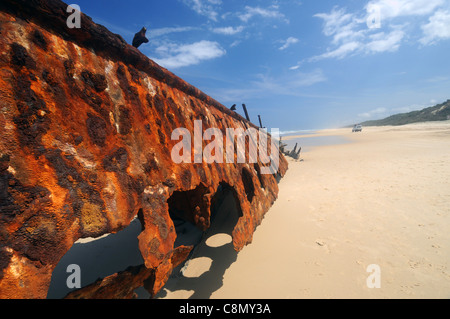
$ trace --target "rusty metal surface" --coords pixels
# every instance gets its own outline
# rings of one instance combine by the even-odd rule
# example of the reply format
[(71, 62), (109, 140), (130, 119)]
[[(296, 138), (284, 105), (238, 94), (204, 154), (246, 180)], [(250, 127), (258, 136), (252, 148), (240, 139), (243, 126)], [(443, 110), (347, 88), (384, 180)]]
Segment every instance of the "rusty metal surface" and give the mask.
[[(210, 226), (211, 201), (220, 183), (229, 185), (235, 192), (242, 214), (233, 232), (233, 243), (237, 252), (252, 241), (253, 232), (277, 197), (278, 189), (276, 176), (259, 174), (261, 163), (251, 164), (174, 164), (170, 151), (178, 141), (171, 141), (172, 130), (183, 127), (194, 133), (194, 120), (202, 120), (203, 128), (246, 128), (254, 125), (152, 61), (122, 39), (82, 15), (83, 29), (66, 28), (66, 4), (56, 0), (3, 0), (0, 6), (0, 124), (2, 128), (0, 146), (0, 298), (46, 298), (53, 269), (76, 240), (121, 231), (138, 215), (144, 228), (139, 237), (139, 247), (146, 266), (111, 278), (127, 278), (138, 285), (146, 281), (146, 288), (153, 294), (157, 293), (181, 257), (174, 245), (176, 234), (174, 224), (169, 214), (168, 199), (176, 192), (192, 192), (189, 205), (194, 208), (186, 217), (203, 231)], [(287, 169), (287, 163), (281, 154), (278, 174), (283, 176)], [(117, 291), (116, 298), (133, 297), (130, 291)]]

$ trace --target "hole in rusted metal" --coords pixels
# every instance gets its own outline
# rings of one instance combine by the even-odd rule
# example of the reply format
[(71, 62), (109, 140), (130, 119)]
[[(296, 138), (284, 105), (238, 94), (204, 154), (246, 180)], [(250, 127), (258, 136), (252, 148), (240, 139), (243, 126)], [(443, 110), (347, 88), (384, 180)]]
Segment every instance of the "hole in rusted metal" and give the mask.
[(265, 183), (263, 178), (261, 174), (260, 167), (256, 162), (254, 165), (255, 170), (256, 170), (259, 181), (262, 188), (265, 189)]
[(169, 206), (169, 213), (174, 223), (177, 236), (174, 246), (175, 248), (182, 245), (186, 246), (195, 245), (200, 242), (204, 230), (205, 230), (209, 227), (208, 212), (208, 202), (206, 201), (204, 196), (208, 191), (204, 185), (200, 184), (198, 187), (192, 190), (184, 191), (175, 191), (167, 201)]
[[(238, 194), (235, 189), (223, 181), (219, 185), (211, 200), (211, 225), (209, 229), (203, 233), (203, 237), (201, 241), (193, 250), (187, 261), (182, 264), (174, 270), (168, 281), (156, 298), (199, 298), (206, 299), (223, 284), (223, 277), (227, 268), (237, 259), (237, 253), (234, 248), (232, 241), (232, 234), (242, 214)], [(192, 292), (190, 296), (185, 296), (188, 291)]]
[[(241, 217), (243, 216), (241, 208), (239, 202), (239, 198), (237, 193), (235, 189), (225, 182), (221, 182), (218, 187), (216, 192), (212, 198), (211, 203), (211, 223), (215, 223), (216, 221), (217, 214), (221, 206), (223, 206), (225, 201), (232, 198), (235, 206), (232, 210), (237, 212), (237, 218)], [(231, 193), (232, 197), (229, 196)]]
[(249, 202), (252, 202), (253, 198), (255, 194), (255, 189), (251, 172), (246, 168), (243, 168), (242, 171), (242, 182), (243, 182), (246, 195)]

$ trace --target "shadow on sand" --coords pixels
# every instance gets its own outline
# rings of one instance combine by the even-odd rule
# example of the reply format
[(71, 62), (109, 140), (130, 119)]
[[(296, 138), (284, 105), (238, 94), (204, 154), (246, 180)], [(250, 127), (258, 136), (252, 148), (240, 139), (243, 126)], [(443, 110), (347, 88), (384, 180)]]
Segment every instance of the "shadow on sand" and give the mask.
[(237, 253), (234, 249), (231, 234), (240, 216), (237, 200), (230, 189), (223, 189), (223, 196), (213, 212), (211, 227), (205, 233), (201, 241), (195, 248), (189, 259), (182, 265), (175, 269), (168, 282), (156, 298), (173, 298), (206, 299), (210, 298), (213, 292), (219, 289), (223, 284), (223, 277), (226, 271), (237, 259)]
[(58, 299), (63, 298), (75, 289), (68, 288), (66, 281), (70, 274), (67, 271), (67, 267), (72, 264), (78, 265), (81, 270), (81, 286), (84, 287), (96, 281), (97, 279), (105, 277), (124, 270), (130, 266), (135, 266), (145, 263), (139, 250), (137, 237), (141, 232), (142, 227), (140, 222), (136, 217), (127, 228), (115, 234), (109, 234), (95, 240), (81, 240), (74, 244), (72, 247), (59, 262), (53, 271), (50, 285), (47, 296), (48, 299)]

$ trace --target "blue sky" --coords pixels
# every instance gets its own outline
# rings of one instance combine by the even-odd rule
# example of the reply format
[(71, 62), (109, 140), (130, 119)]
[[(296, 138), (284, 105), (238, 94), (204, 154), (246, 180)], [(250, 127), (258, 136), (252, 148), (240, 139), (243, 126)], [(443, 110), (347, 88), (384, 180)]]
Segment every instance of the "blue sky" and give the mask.
[(145, 25), (150, 42), (139, 47), (144, 54), (228, 107), (237, 103), (239, 113), (243, 114), (241, 103), (247, 104), (252, 122), (258, 123), (257, 114), (261, 115), (264, 126), (290, 131), (338, 127), (403, 112), (424, 108), (450, 99), (450, 0), (353, 0), (341, 1), (319, 0), (257, 0), (253, 1), (233, 0), (125, 0), (76, 0), (82, 11), (130, 43), (135, 33)]

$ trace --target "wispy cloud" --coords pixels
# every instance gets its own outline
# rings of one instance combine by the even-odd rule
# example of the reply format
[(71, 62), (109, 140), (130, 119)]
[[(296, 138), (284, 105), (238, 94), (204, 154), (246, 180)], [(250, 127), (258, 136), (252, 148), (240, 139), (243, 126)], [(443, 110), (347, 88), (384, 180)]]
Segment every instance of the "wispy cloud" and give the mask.
[(398, 50), (401, 42), (405, 35), (405, 32), (400, 29), (389, 32), (390, 33), (381, 32), (368, 36), (369, 42), (366, 43), (364, 48), (367, 52), (371, 53), (388, 52), (394, 52)]
[(365, 34), (366, 30), (361, 30), (359, 26), (360, 22), (354, 14), (345, 12), (347, 11), (342, 8), (334, 7), (330, 13), (320, 13), (313, 16), (323, 20), (323, 34), (328, 37), (332, 37), (331, 45), (325, 53), (313, 57), (309, 59), (310, 63), (324, 59), (332, 58), (341, 59), (358, 51), (361, 50), (364, 45)]
[(169, 69), (174, 68), (187, 67), (185, 66), (195, 65), (203, 61), (214, 59), (222, 56), (226, 54), (226, 51), (221, 47), (219, 43), (210, 41), (203, 40), (190, 44), (174, 44), (172, 43), (159, 46), (155, 51), (163, 58), (151, 58), (157, 63)]
[(232, 48), (237, 46), (243, 41), (239, 40), (235, 40), (234, 42), (230, 44), (230, 48)]
[(450, 80), (450, 76), (434, 76), (436, 77), (429, 78), (425, 80), (425, 82), (432, 83), (445, 82)]
[(214, 91), (216, 92), (211, 92), (213, 96), (224, 102), (232, 102), (238, 100), (242, 100), (256, 98), (260, 98), (264, 96), (272, 96), (276, 95), (287, 96), (305, 96), (303, 89), (328, 80), (321, 69), (315, 69), (315, 70), (308, 72), (295, 71), (281, 76), (272, 76), (265, 74), (258, 74), (255, 80), (248, 83), (245, 88), (227, 88)]
[(286, 95), (296, 95), (296, 90), (300, 88), (310, 86), (327, 80), (322, 70), (321, 69), (317, 69), (311, 72), (299, 72), (299, 71), (283, 76), (274, 78), (274, 77), (262, 74), (258, 75), (259, 80), (253, 82), (254, 87), (256, 87), (262, 90), (266, 90), (275, 93)]
[(446, 0), (373, 0), (368, 2), (366, 9), (370, 8), (378, 8), (380, 13), (383, 20), (390, 19), (398, 17), (407, 16), (416, 16), (427, 15), (432, 13), (440, 6), (444, 4)]
[(334, 36), (333, 42), (338, 42), (343, 36), (344, 34), (346, 38), (349, 34), (349, 32), (354, 33), (353, 28), (355, 24), (354, 18), (353, 14), (348, 13), (343, 9), (339, 9), (338, 7), (334, 7), (330, 13), (319, 13), (314, 15), (314, 17), (320, 18), (324, 21), (323, 32), (326, 36)]
[(358, 117), (366, 119), (371, 118), (375, 116), (381, 116), (387, 114), (387, 109), (383, 107), (380, 107), (360, 114), (358, 114)]
[(195, 27), (185, 26), (187, 27), (166, 27), (148, 30), (148, 35), (152, 38), (158, 37), (160, 36), (169, 34), (174, 33), (188, 32), (191, 31), (198, 30), (201, 28)]
[[(341, 59), (358, 54), (374, 54), (386, 52), (395, 52), (400, 48), (406, 38), (406, 30), (410, 31), (408, 39), (426, 45), (432, 44), (444, 39), (450, 39), (450, 11), (445, 11), (440, 7), (446, 4), (445, 0), (371, 0), (365, 5), (363, 10), (358, 12), (349, 12), (345, 9), (336, 6), (328, 13), (319, 13), (313, 16), (323, 20), (323, 27), (322, 31), (324, 35), (331, 38), (327, 52), (312, 57), (306, 60), (312, 62), (330, 58)], [(379, 27), (371, 27), (368, 21), (375, 11), (380, 23)], [(411, 17), (407, 24), (399, 18)], [(429, 17), (428, 24), (422, 25), (423, 19)], [(421, 39), (417, 35), (421, 29), (423, 33)]]
[(228, 35), (234, 35), (240, 33), (244, 30), (244, 28), (243, 26), (239, 26), (235, 27), (230, 26), (228, 27), (220, 27), (211, 29), (212, 32), (217, 34)]
[(333, 50), (329, 50), (329, 51), (320, 55), (314, 56), (307, 60), (310, 62), (314, 62), (325, 59), (331, 58), (342, 59), (346, 57), (352, 53), (360, 49), (362, 45), (360, 42), (349, 42), (343, 44), (337, 48)]
[(291, 46), (292, 45), (299, 42), (299, 39), (298, 39), (294, 37), (289, 37), (289, 38), (283, 41), (283, 45), (278, 49), (280, 50), (284, 50)]
[(211, 20), (216, 21), (218, 21), (220, 6), (222, 4), (222, 0), (183, 0), (181, 1), (187, 5), (198, 14), (206, 17)]
[(257, 16), (265, 18), (273, 18), (284, 19), (285, 21), (289, 21), (284, 17), (286, 16), (279, 11), (279, 7), (277, 5), (273, 5), (267, 8), (256, 7), (246, 6), (244, 12), (239, 14), (238, 16), (242, 22), (247, 22), (254, 17)]

